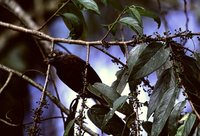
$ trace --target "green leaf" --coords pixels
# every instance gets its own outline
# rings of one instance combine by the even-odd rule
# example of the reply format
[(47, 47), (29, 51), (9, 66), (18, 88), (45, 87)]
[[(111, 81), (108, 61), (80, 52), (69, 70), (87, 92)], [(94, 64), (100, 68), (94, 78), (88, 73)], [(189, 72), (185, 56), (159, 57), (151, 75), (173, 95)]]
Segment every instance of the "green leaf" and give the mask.
[(59, 11), (59, 15), (61, 16), (64, 21), (65, 24), (70, 31), (70, 32), (69, 36), (73, 39), (78, 39), (83, 37), (86, 31), (86, 24), (82, 13), (78, 7), (74, 3), (70, 2), (68, 4)]
[(129, 81), (134, 80), (136, 80), (148, 75), (149, 74), (153, 72), (162, 66), (167, 60), (169, 56), (170, 52), (168, 48), (164, 48), (166, 47), (162, 44), (157, 42), (153, 42), (148, 45), (144, 44), (142, 44), (138, 45), (131, 50), (129, 54), (129, 56), (127, 60), (127, 63), (129, 71)]
[(114, 89), (112, 90), (116, 90), (120, 95), (122, 93), (125, 87), (128, 80), (128, 70), (125, 68), (122, 69), (116, 72), (118, 73), (116, 73), (117, 79), (112, 83), (111, 87)]
[[(126, 126), (124, 122), (115, 114), (114, 114), (111, 119), (110, 119), (106, 125), (102, 130), (104, 132), (110, 135), (111, 134), (115, 136), (121, 136), (122, 132), (124, 132), (124, 135), (129, 135), (129, 130)], [(110, 109), (101, 105), (95, 105), (91, 107), (87, 112), (89, 118), (97, 127), (101, 129), (102, 127), (103, 120), (105, 116), (110, 110)]]
[(120, 97), (120, 94), (115, 91), (110, 87), (102, 83), (96, 83), (93, 85), (88, 85), (88, 90), (92, 93), (106, 100), (111, 107), (112, 107), (115, 100)]
[(135, 18), (138, 22), (141, 27), (143, 25), (142, 22), (141, 16), (139, 12), (135, 6), (130, 6), (127, 11), (131, 17)]
[(185, 106), (186, 102), (186, 99), (185, 101), (179, 102), (179, 103), (175, 105), (174, 109), (172, 111), (168, 121), (168, 128), (169, 136), (173, 136), (175, 135), (178, 128), (179, 123), (178, 122), (180, 118), (181, 114), (181, 113), (183, 110)]
[(196, 128), (194, 133), (193, 136), (200, 136), (200, 126), (199, 124)]
[(154, 114), (153, 125), (152, 124), (151, 136), (158, 136), (162, 131), (167, 121), (167, 120), (169, 117), (175, 103), (175, 101), (179, 93), (179, 91), (178, 87), (174, 86), (174, 87), (169, 88), (164, 94)]
[(70, 31), (70, 37), (72, 37), (72, 39), (78, 39), (80, 36), (81, 38), (81, 36), (83, 32), (83, 24), (79, 18), (75, 14), (71, 13), (65, 13), (60, 16), (63, 18), (63, 19), (66, 25)]
[(189, 135), (192, 128), (194, 124), (196, 119), (196, 115), (195, 115), (191, 113), (187, 114), (180, 120), (184, 121), (184, 124), (179, 127), (177, 132), (175, 136), (188, 136)]
[[(113, 107), (113, 105), (116, 99), (117, 100), (121, 95), (110, 87), (102, 83), (96, 83), (93, 85), (88, 85), (88, 90), (92, 93), (104, 99), (108, 103), (110, 107)], [(125, 103), (122, 107), (118, 109), (118, 111), (128, 116), (131, 114), (133, 109), (132, 108), (128, 103)]]
[(80, 3), (78, 4), (80, 4), (84, 7), (89, 10), (91, 10), (97, 13), (97, 14), (101, 14), (100, 13), (98, 6), (94, 0), (78, 0), (76, 1)]
[(143, 7), (136, 6), (137, 11), (139, 12), (141, 16), (145, 16), (148, 17), (153, 18), (156, 23), (158, 24), (158, 28), (160, 28), (161, 22), (160, 18), (159, 17), (159, 16), (152, 12), (144, 9)]
[(115, 101), (113, 104), (113, 106), (112, 110), (108, 112), (104, 118), (102, 125), (102, 128), (104, 128), (108, 122), (113, 116), (114, 115), (116, 110), (122, 108), (122, 107), (125, 103), (128, 98), (128, 96), (122, 96), (120, 97), (116, 100)]
[(143, 28), (142, 27), (137, 20), (131, 17), (124, 17), (120, 19), (119, 22), (123, 24), (128, 26), (129, 27), (135, 32), (140, 35), (144, 34), (143, 33)]
[(72, 127), (75, 122), (75, 119), (74, 119), (70, 121), (66, 127), (65, 131), (64, 132), (64, 136), (68, 136), (70, 131)]

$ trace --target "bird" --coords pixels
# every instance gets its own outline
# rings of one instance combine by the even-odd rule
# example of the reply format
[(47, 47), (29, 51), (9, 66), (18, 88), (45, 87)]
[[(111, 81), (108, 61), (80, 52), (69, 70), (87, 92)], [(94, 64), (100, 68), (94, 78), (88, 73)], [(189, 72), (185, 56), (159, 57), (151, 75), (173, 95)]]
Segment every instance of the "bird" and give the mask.
[[(100, 104), (105, 105), (107, 105), (107, 102), (101, 98), (88, 91), (88, 89), (86, 88), (84, 93), (83, 94), (84, 82), (84, 74), (86, 66), (86, 61), (75, 55), (61, 52), (53, 52), (48, 55), (47, 63), (50, 64), (55, 67), (57, 75), (61, 81), (67, 85), (70, 88), (77, 93), (82, 97), (91, 98), (100, 102)], [(86, 79), (87, 83), (92, 85), (97, 82), (103, 83), (102, 82), (100, 78), (93, 68), (89, 65), (87, 65), (87, 74)]]

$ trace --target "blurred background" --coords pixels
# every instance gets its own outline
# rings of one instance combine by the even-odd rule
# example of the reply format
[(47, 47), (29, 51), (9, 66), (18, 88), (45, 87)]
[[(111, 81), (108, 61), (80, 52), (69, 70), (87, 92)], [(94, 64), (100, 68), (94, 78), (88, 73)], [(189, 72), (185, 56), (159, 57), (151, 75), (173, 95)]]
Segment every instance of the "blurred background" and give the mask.
[[(168, 30), (172, 33), (175, 33), (175, 29), (189, 30), (193, 32), (199, 32), (200, 14), (200, 8), (199, 10), (200, 0), (187, 0), (187, 13), (184, 12), (184, 0), (167, 0), (163, 1), (155, 0), (119, 0), (115, 3), (119, 2), (123, 7), (127, 5), (138, 5), (156, 13), (161, 17), (162, 21), (161, 27), (158, 29), (156, 23), (150, 18), (143, 17), (143, 22), (144, 34), (149, 35), (153, 35), (156, 31), (161, 35)], [(45, 78), (44, 74), (47, 67), (43, 61), (43, 57), (39, 51), (38, 44), (34, 38), (29, 35), (13, 31), (0, 27), (0, 63), (23, 73), (27, 75), (43, 86)], [(9, 116), (14, 123), (23, 123), (25, 126), (11, 127), (1, 122), (0, 123), (0, 133), (4, 132), (9, 136), (14, 135), (18, 136), (27, 135), (26, 129), (31, 125), (33, 114), (33, 110), (38, 107), (38, 103), (42, 94), (35, 88), (19, 78), (20, 77), (13, 76), (9, 84), (0, 95), (0, 118), (7, 119), (6, 116)], [(0, 0), (0, 21), (2, 21), (22, 26), (33, 29), (39, 28), (56, 10), (62, 1), (60, 0), (9, 0)], [(102, 28), (102, 24), (108, 24), (113, 22), (120, 13), (111, 6), (105, 7), (101, 2), (97, 1), (101, 14), (100, 16), (86, 12), (84, 14), (88, 27), (88, 34), (85, 40), (97, 40), (101, 39), (107, 30)], [(90, 56), (90, 64), (95, 70), (105, 84), (110, 85), (116, 79), (115, 74), (119, 69), (119, 66), (112, 62), (111, 58), (96, 49), (92, 48)], [(46, 136), (60, 136), (64, 133), (62, 120), (59, 109), (48, 99), (48, 108), (44, 110), (43, 119), (54, 117), (53, 119), (44, 120), (41, 124), (41, 134)], [(54, 37), (68, 38), (69, 32), (62, 19), (59, 16), (55, 16), (42, 31)], [(58, 79), (54, 72), (54, 78), (56, 79), (56, 83), (62, 103), (68, 108), (71, 101), (78, 95), (72, 91)], [(60, 43), (71, 52), (85, 60), (86, 58), (86, 48), (79, 45), (70, 45)], [(28, 18), (22, 18), (12, 11), (12, 5), (6, 5), (10, 2), (14, 2), (30, 17)], [(125, 63), (125, 58), (118, 46), (112, 46), (107, 51)], [(199, 50), (199, 41), (194, 38), (185, 42), (185, 46), (193, 50)], [(120, 34), (116, 35), (118, 39), (128, 40), (132, 38), (134, 34), (128, 29), (123, 30), (124, 38)], [(7, 71), (0, 70), (0, 87), (4, 84), (8, 76)], [(153, 86), (157, 80), (155, 72), (148, 77)], [(144, 101), (148, 100), (148, 94), (145, 92), (141, 92), (140, 100)], [(55, 96), (55, 92), (52, 85), (48, 85), (52, 92)], [(55, 48), (64, 51), (60, 46), (55, 45)], [(88, 100), (89, 105), (92, 105), (93, 101), (92, 100)], [(144, 111), (141, 118), (146, 118)], [(113, 37), (108, 37), (108, 40), (113, 39)], [(181, 42), (178, 38), (177, 42)], [(190, 107), (186, 110), (190, 111)], [(54, 68), (51, 69), (55, 72)]]

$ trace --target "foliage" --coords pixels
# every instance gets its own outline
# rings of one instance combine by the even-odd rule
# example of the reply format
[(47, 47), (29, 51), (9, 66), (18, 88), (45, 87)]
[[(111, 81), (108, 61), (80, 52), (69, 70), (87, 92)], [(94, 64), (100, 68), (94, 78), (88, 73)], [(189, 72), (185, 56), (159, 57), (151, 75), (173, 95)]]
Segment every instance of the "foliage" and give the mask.
[[(78, 109), (79, 96), (72, 102), (69, 110), (61, 103), (58, 96), (49, 98), (60, 108), (62, 114), (67, 114), (67, 120), (62, 116), (64, 123), (64, 135), (75, 135), (76, 131), (80, 135), (84, 134), (82, 130), (86, 131), (92, 135), (84, 126), (85, 112), (87, 112), (88, 118), (104, 133), (111, 134), (116, 136), (131, 135), (140, 135), (143, 128), (148, 135), (155, 136), (163, 135), (170, 136), (177, 135), (175, 136), (199, 135), (200, 129), (200, 94), (199, 90), (200, 80), (200, 53), (192, 50), (184, 46), (188, 40), (196, 38), (200, 33), (193, 33), (187, 29), (187, 21), (186, 24), (186, 31), (178, 30), (172, 35), (168, 30), (162, 34), (156, 33), (153, 35), (144, 35), (143, 17), (147, 17), (156, 23), (158, 29), (161, 27), (162, 23), (164, 17), (142, 6), (137, 5), (133, 2), (128, 4), (119, 1), (109, 0), (93, 1), (95, 0), (64, 0), (60, 3), (63, 7), (56, 11), (57, 15), (61, 17), (66, 26), (70, 32), (67, 38), (60, 39), (50, 39), (52, 45), (63, 41), (69, 43), (84, 45), (88, 47), (87, 54), (89, 56), (91, 46), (105, 53), (113, 59), (114, 64), (120, 65), (119, 71), (116, 74), (116, 79), (111, 86), (104, 83), (87, 84), (87, 69), (89, 61), (89, 57), (86, 59), (85, 73), (83, 73), (84, 85), (84, 89), (80, 91), (80, 97), (84, 96), (84, 90), (88, 90), (95, 95), (105, 100), (108, 105), (95, 104), (87, 109), (86, 102), (86, 98), (82, 98), (81, 108)], [(46, 96), (51, 96), (45, 92), (48, 84), (51, 80), (50, 64), (46, 70), (42, 61), (41, 56), (45, 57), (55, 48), (43, 46), (40, 42), (41, 35), (33, 32), (29, 32), (36, 43), (33, 46), (37, 47), (36, 51), (40, 57), (36, 59), (35, 64), (30, 68), (37, 69), (36, 65), (39, 65), (38, 71), (46, 72), (45, 76), (46, 78), (38, 108), (34, 109), (33, 122), (33, 126), (27, 129), (31, 135), (36, 135), (40, 133), (39, 125), (42, 120), (43, 109), (48, 105), (46, 101)], [(0, 60), (0, 74), (1, 78), (0, 87), (0, 100), (3, 100), (8, 95), (6, 86), (8, 86), (6, 82), (10, 82), (9, 73), (15, 73), (3, 67), (5, 65), (19, 71), (26, 73), (26, 64), (18, 66), (19, 62), (15, 62), (10, 63), (9, 58), (4, 55)], [(97, 19), (96, 25), (106, 34), (100, 36), (99, 41), (88, 41), (85, 39), (90, 39), (91, 25), (89, 21)], [(126, 57), (126, 64), (109, 53), (110, 46), (120, 46), (121, 52)], [(139, 100), (140, 92), (148, 89), (149, 101), (145, 103)], [(110, 18), (108, 22), (103, 19), (106, 13), (105, 9), (110, 10), (115, 13), (114, 18)], [(157, 73), (157, 80), (154, 87), (147, 78), (153, 73)], [(146, 120), (140, 120), (140, 109), (147, 107), (147, 116)], [(192, 113), (183, 113), (187, 101), (189, 102), (192, 109)], [(10, 111), (2, 106), (4, 111), (2, 116), (0, 116), (3, 120), (9, 120), (7, 116)], [(183, 92), (185, 100), (177, 102), (177, 98)], [(27, 29), (22, 30), (16, 28), (15, 30), (21, 32), (28, 33)], [(185, 14), (187, 19), (187, 10), (185, 7)], [(40, 43), (43, 48), (35, 45)], [(24, 79), (29, 82), (33, 82), (27, 78)], [(23, 43), (20, 47), (27, 47)], [(80, 128), (75, 131), (76, 125)], [(132, 36), (127, 38), (127, 33)], [(118, 115), (124, 115), (123, 119)], [(18, 124), (15, 121), (10, 124)], [(44, 25), (48, 25), (48, 20)], [(45, 50), (45, 53), (39, 51)], [(23, 79), (23, 73), (20, 79)], [(31, 75), (32, 78), (37, 75)], [(126, 92), (128, 85), (128, 94)], [(101, 45), (102, 48), (96, 47)], [(42, 40), (49, 40), (47, 38)], [(179, 37), (180, 41), (177, 40)]]

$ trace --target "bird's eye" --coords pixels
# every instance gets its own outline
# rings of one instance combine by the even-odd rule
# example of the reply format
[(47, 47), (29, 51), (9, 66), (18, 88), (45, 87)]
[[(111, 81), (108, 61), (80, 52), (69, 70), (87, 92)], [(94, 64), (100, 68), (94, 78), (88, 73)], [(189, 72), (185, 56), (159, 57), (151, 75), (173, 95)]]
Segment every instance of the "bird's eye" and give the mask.
[(54, 51), (51, 56), (54, 57), (58, 56), (57, 55)]

